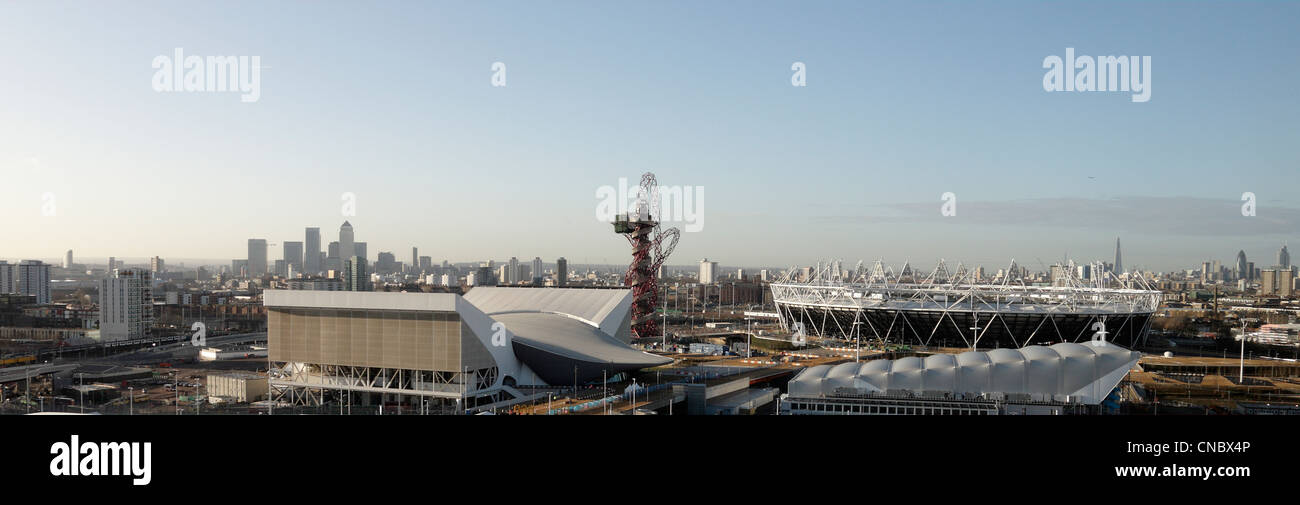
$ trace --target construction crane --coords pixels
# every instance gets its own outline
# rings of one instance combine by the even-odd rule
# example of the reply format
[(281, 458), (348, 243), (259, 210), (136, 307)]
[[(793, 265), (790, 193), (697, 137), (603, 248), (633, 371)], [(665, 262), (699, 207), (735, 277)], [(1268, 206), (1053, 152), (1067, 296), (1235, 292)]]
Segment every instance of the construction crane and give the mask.
[(657, 182), (653, 173), (647, 172), (642, 176), (635, 206), (630, 213), (617, 215), (613, 224), (616, 233), (625, 235), (633, 249), (633, 260), (624, 276), (624, 284), (632, 289), (633, 300), (631, 329), (633, 338), (646, 338), (658, 336), (659, 330), (655, 312), (658, 302), (657, 272), (674, 249), (680, 237), (680, 231), (676, 228), (660, 229), (660, 200)]

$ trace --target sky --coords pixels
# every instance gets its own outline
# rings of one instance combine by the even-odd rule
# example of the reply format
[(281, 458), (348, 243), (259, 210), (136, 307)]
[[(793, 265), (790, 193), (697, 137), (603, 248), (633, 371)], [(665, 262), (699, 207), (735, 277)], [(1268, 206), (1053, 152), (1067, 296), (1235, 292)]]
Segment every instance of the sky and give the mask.
[[(327, 244), (348, 219), (372, 256), (388, 250), (405, 262), (413, 245), (439, 262), (564, 256), (574, 263), (623, 263), (630, 248), (598, 215), (600, 190), (652, 170), (662, 185), (702, 197), (700, 230), (685, 232), (668, 264), (692, 264), (703, 258), (738, 266), (806, 265), (825, 258), (1004, 265), (1013, 258), (1030, 268), (1065, 258), (1112, 260), (1116, 236), (1123, 240), (1125, 266), (1162, 270), (1196, 267), (1204, 260), (1232, 261), (1240, 248), (1259, 266), (1270, 265), (1283, 242), (1300, 238), (1297, 99), (1300, 4), (1263, 2), (718, 2), (485, 1), (465, 2), (7, 2), (0, 5), (0, 213), (7, 217), (0, 259), (57, 258), (72, 248), (79, 262), (102, 263), (109, 257), (244, 258), (248, 238), (301, 242), (305, 226), (319, 226)], [(1150, 56), (1150, 101), (1133, 103), (1130, 92), (1047, 92), (1043, 59), (1068, 49), (1081, 56)], [(179, 49), (194, 56), (258, 56), (261, 64), (258, 100), (243, 103), (238, 92), (156, 92), (154, 61)], [(1255, 216), (1242, 216), (1244, 192), (1255, 194)], [(792, 86), (794, 62), (804, 63), (803, 86)], [(493, 86), (498, 62), (505, 64), (504, 86)], [(943, 216), (948, 191), (955, 197), (954, 215)], [(343, 194), (353, 194), (352, 214), (345, 214)]]

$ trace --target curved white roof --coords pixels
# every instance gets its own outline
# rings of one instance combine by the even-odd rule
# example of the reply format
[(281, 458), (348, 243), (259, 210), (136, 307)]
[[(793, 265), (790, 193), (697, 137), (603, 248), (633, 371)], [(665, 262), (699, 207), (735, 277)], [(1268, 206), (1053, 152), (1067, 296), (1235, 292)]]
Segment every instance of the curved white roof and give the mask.
[(498, 287), (484, 286), (471, 289), (463, 298), (489, 316), (511, 313), (554, 313), (577, 319), (598, 328), (608, 334), (626, 341), (626, 331), (622, 329), (627, 326), (632, 298), (630, 289), (533, 288), (523, 287)]
[(1019, 349), (998, 349), (990, 351), (932, 355), (924, 358), (910, 357), (893, 360), (879, 360), (810, 367), (789, 382), (790, 395), (796, 397), (834, 396), (838, 393), (885, 393), (891, 390), (904, 390), (916, 393), (935, 391), (957, 395), (991, 393), (1028, 394), (1040, 400), (1067, 395), (1077, 397), (1084, 403), (1097, 404), (1114, 388), (1138, 359), (1140, 353), (1101, 341), (1082, 343), (1060, 343), (1050, 346), (1031, 346)]
[(610, 316), (616, 314), (620, 305), (631, 297), (631, 291), (627, 289), (592, 289), (505, 287), (480, 286), (475, 287), (465, 294), (464, 298), (488, 315), (511, 312), (548, 312), (567, 315), (581, 319), (595, 326), (599, 326)]
[(512, 341), (570, 359), (595, 363), (614, 363), (637, 369), (671, 363), (672, 359), (637, 350), (613, 338), (595, 327), (575, 319), (556, 314), (544, 313), (506, 313), (493, 315), (493, 319), (502, 323), (512, 333)]

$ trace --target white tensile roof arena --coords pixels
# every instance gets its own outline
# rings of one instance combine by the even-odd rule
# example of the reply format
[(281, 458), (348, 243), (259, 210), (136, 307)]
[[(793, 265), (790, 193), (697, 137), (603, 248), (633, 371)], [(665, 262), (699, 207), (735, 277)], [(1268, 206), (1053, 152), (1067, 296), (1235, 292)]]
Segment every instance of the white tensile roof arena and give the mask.
[(1031, 346), (1019, 349), (996, 349), (990, 351), (932, 355), (924, 358), (908, 357), (895, 360), (877, 360), (810, 367), (789, 382), (789, 392), (791, 397), (828, 397), (849, 394), (888, 394), (894, 391), (941, 392), (955, 395), (993, 393), (1030, 395), (1036, 400), (1062, 400), (1064, 396), (1070, 396), (1085, 404), (1097, 405), (1108, 395), (1140, 357), (1140, 353), (1102, 341), (1092, 341), (1084, 343), (1060, 343), (1049, 346)]
[(531, 288), (514, 287), (475, 287), (464, 295), (464, 299), (489, 316), (514, 313), (555, 314), (579, 320), (625, 342), (629, 339), (628, 312), (631, 302), (630, 290), (624, 289)]

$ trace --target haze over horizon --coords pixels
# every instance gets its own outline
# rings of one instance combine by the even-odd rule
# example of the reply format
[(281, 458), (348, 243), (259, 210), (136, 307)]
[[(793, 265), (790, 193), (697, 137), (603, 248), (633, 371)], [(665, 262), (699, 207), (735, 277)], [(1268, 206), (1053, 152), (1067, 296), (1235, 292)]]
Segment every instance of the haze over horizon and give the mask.
[[(504, 3), (350, 5), (277, 3), (124, 4), (98, 13), (52, 2), (0, 4), (0, 62), (23, 78), (0, 80), (0, 213), (10, 218), (0, 259), (57, 258), (71, 248), (78, 262), (101, 263), (108, 257), (244, 258), (248, 238), (301, 242), (305, 226), (320, 227), (324, 249), (347, 219), (372, 257), (384, 250), (407, 262), (412, 245), (438, 262), (564, 256), (572, 263), (625, 264), (628, 243), (596, 216), (598, 189), (652, 170), (664, 186), (703, 187), (703, 231), (683, 234), (669, 265), (689, 265), (705, 257), (730, 266), (807, 265), (829, 258), (932, 265), (938, 259), (1000, 269), (1012, 259), (1034, 270), (1068, 256), (1080, 261), (1113, 258), (1115, 237), (1123, 239), (1125, 265), (1163, 271), (1192, 268), (1205, 260), (1233, 261), (1238, 249), (1263, 268), (1300, 227), (1295, 142), (1300, 104), (1293, 95), (1300, 4), (1107, 4), (839, 2), (811, 5), (756, 1), (746, 7), (682, 2), (636, 5)], [(1078, 54), (1151, 56), (1151, 101), (1134, 104), (1127, 93), (1050, 93), (1043, 90), (1044, 57), (1065, 55), (1068, 47)], [(152, 62), (180, 47), (189, 55), (257, 55), (262, 65), (260, 99), (248, 104), (232, 93), (156, 92)], [(806, 63), (807, 86), (790, 86), (793, 62)], [(1241, 216), (1243, 192), (1258, 195), (1257, 216)], [(507, 64), (508, 85), (492, 87), (495, 62)], [(956, 216), (940, 215), (945, 191), (957, 196)], [(356, 215), (339, 212), (343, 193), (356, 194)], [(58, 204), (55, 216), (41, 215), (49, 192)]]

